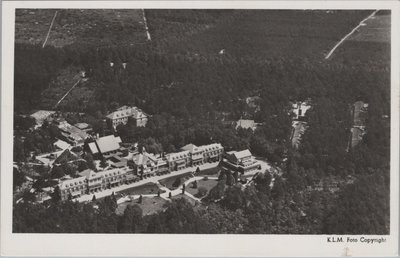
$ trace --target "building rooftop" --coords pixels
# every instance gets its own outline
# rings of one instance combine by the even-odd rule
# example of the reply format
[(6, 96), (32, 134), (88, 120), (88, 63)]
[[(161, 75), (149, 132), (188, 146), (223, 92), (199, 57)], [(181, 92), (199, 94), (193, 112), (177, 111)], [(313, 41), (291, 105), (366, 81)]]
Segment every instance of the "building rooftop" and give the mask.
[(36, 160), (37, 160), (42, 163), (47, 165), (51, 165), (60, 154), (64, 152), (64, 150), (60, 150), (62, 151), (58, 151), (50, 153), (43, 154), (36, 156)]
[(46, 119), (50, 116), (56, 113), (56, 111), (43, 110), (39, 110), (30, 115), (30, 117), (34, 118), (36, 121), (36, 123), (41, 124)]
[(113, 169), (97, 172), (98, 176), (105, 177), (105, 178), (114, 176), (126, 174), (127, 172), (127, 170), (116, 168), (114, 169)]
[(139, 153), (133, 157), (133, 161), (136, 165), (140, 166), (148, 164), (155, 165), (157, 162), (158, 161), (156, 157), (152, 154), (145, 152), (143, 153)]
[(107, 115), (106, 117), (113, 120), (113, 119), (117, 119), (129, 117), (134, 117), (135, 119), (144, 118), (148, 116), (146, 113), (145, 113), (140, 109), (136, 107), (130, 107), (125, 105), (119, 108), (115, 111)]
[(238, 151), (239, 152), (234, 152), (233, 155), (237, 158), (235, 159), (239, 159), (247, 157), (252, 156), (251, 152), (247, 149), (246, 150)]
[(200, 146), (199, 148), (203, 149), (203, 151), (207, 151), (205, 152), (211, 151), (223, 149), (222, 145), (219, 143), (212, 143), (212, 144)]
[(61, 140), (57, 140), (53, 145), (62, 150), (68, 149), (71, 145), (70, 144), (66, 142)]
[(61, 120), (58, 125), (58, 128), (65, 133), (62, 134), (67, 137), (74, 140), (75, 141), (83, 141), (88, 138), (88, 134), (80, 129), (76, 127), (71, 125), (64, 120)]
[(97, 177), (98, 176), (96, 172), (90, 169), (85, 169), (87, 170), (84, 170), (78, 174), (87, 179), (89, 179), (95, 177)]
[(87, 179), (103, 177), (108, 177), (125, 174), (127, 173), (127, 170), (116, 168), (115, 169), (111, 169), (102, 171), (96, 172), (90, 169), (87, 169), (79, 173), (80, 176), (86, 179)]
[(236, 122), (236, 129), (240, 128), (238, 127), (245, 129), (250, 129), (255, 130), (257, 126), (257, 124), (253, 121), (255, 120), (249, 120), (241, 119)]
[(95, 154), (99, 152), (104, 153), (110, 152), (111, 151), (115, 151), (119, 149), (120, 149), (120, 143), (122, 142), (120, 136), (116, 137), (113, 135), (107, 135), (109, 136), (105, 136), (98, 139), (94, 142), (89, 143), (88, 145), (92, 153)]
[(172, 161), (179, 160), (184, 158), (188, 158), (189, 156), (189, 151), (182, 151), (180, 152), (167, 154), (166, 157), (169, 160), (167, 161)]
[(89, 124), (85, 123), (76, 123), (74, 126), (82, 130), (85, 129), (87, 129), (91, 126)]
[(191, 152), (189, 153), (194, 153), (198, 152), (203, 151), (202, 148), (197, 146), (193, 144), (188, 144), (184, 146), (180, 149), (187, 151)]
[(92, 153), (92, 154), (96, 154), (100, 152), (99, 151), (95, 142), (91, 142), (89, 143), (88, 144), (89, 148)]
[(296, 116), (296, 118), (300, 118), (298, 117), (300, 116), (304, 117), (309, 109), (311, 109), (311, 105), (310, 105), (309, 101), (307, 101), (301, 102), (299, 101), (292, 104), (292, 110), (293, 112)]
[(54, 163), (57, 164), (61, 163), (62, 164), (64, 162), (68, 162), (78, 160), (79, 158), (76, 154), (72, 152), (68, 149), (66, 149), (55, 159)]

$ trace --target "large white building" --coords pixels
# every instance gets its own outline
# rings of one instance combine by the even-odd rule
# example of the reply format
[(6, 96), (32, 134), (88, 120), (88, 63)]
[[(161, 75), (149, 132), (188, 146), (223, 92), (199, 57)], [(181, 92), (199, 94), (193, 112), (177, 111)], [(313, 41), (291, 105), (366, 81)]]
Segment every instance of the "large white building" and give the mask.
[(222, 160), (223, 153), (224, 149), (221, 144), (217, 143), (207, 145), (197, 146), (193, 144), (188, 144), (181, 148), (184, 151), (176, 153), (172, 153), (167, 155), (170, 166), (173, 170), (178, 170), (184, 168), (188, 166), (195, 166), (200, 165), (206, 162), (214, 162)]
[(82, 176), (80, 176), (80, 177), (67, 180), (61, 182), (59, 185), (61, 197), (62, 200), (66, 200), (71, 197), (72, 198), (78, 197), (87, 193), (87, 186), (86, 177)]
[(247, 148), (246, 150), (238, 151), (233, 151), (227, 152), (224, 159), (223, 158), (222, 166), (230, 170), (239, 172), (243, 174), (254, 170), (261, 169), (261, 164), (256, 160), (254, 158), (251, 153)]
[[(139, 180), (139, 176), (145, 177), (183, 169), (190, 166), (196, 166), (208, 162), (216, 162), (222, 160), (224, 149), (220, 143), (213, 143), (208, 145), (198, 146), (191, 144), (184, 146), (180, 152), (157, 156), (146, 152), (139, 153), (135, 152), (132, 156), (128, 155), (125, 159), (130, 159), (133, 163), (133, 170), (127, 166), (96, 172), (90, 169), (80, 172), (78, 178), (64, 180), (59, 184), (62, 200), (66, 200), (70, 198), (75, 198), (85, 194), (91, 194), (129, 182)], [(96, 140), (95, 142), (88, 143), (87, 146), (93, 154), (99, 154), (103, 155), (108, 154), (111, 158), (120, 147), (120, 138), (110, 135)], [(234, 166), (245, 167), (245, 172), (255, 167), (259, 166), (258, 162), (254, 162), (250, 152), (247, 150), (242, 152), (230, 153), (237, 159), (231, 162)]]
[(170, 170), (171, 171), (181, 170), (181, 169), (185, 168), (190, 165), (191, 159), (191, 157), (189, 151), (183, 151), (175, 153), (170, 153), (166, 155), (167, 162)]
[(74, 198), (79, 197), (86, 194), (91, 194), (110, 188), (121, 185), (127, 181), (128, 173), (128, 168), (122, 169), (113, 169), (97, 172), (90, 169), (87, 169), (79, 173), (80, 177), (66, 180), (60, 182), (58, 186), (59, 186), (61, 194), (61, 199), (66, 200), (70, 198)]
[(212, 143), (212, 144), (200, 146), (201, 149), (203, 149), (203, 158), (204, 162), (214, 162), (222, 160), (224, 149), (220, 143)]
[(106, 117), (111, 123), (114, 128), (115, 128), (120, 124), (127, 124), (129, 118), (133, 118), (136, 122), (136, 126), (141, 127), (142, 127), (146, 126), (148, 119), (148, 115), (145, 113), (140, 109), (136, 107), (131, 107), (126, 105), (119, 108), (115, 111), (107, 115)]
[(133, 156), (132, 161), (133, 161), (134, 173), (137, 175), (143, 176), (152, 175), (158, 172), (158, 163), (159, 159), (154, 156), (153, 154), (143, 151), (143, 153), (139, 153)]
[(193, 144), (188, 144), (181, 148), (182, 150), (187, 151), (188, 151), (190, 156), (190, 160), (189, 164), (192, 165), (199, 165), (203, 164), (204, 160), (204, 155), (203, 157), (204, 149)]

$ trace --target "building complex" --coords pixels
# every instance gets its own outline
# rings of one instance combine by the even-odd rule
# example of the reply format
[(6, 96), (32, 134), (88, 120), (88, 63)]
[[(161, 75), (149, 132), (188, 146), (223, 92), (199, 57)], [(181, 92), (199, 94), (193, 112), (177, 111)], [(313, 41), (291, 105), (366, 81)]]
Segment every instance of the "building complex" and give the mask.
[[(59, 186), (61, 193), (61, 198), (64, 200), (71, 198), (75, 198), (85, 194), (90, 194), (124, 184), (137, 181), (146, 177), (153, 176), (180, 170), (188, 167), (197, 166), (209, 162), (214, 162), (223, 161), (226, 167), (232, 170), (244, 173), (257, 169), (261, 165), (254, 159), (249, 150), (237, 152), (229, 152), (224, 156), (224, 149), (221, 144), (217, 143), (207, 145), (199, 146), (192, 144), (185, 145), (180, 152), (166, 154), (156, 155), (148, 153), (144, 150), (140, 152), (136, 150), (123, 157), (127, 162), (127, 165), (117, 168), (110, 166), (101, 171), (96, 171), (88, 169), (80, 172), (78, 178), (67, 179), (60, 182)], [(109, 160), (115, 156), (109, 156)]]

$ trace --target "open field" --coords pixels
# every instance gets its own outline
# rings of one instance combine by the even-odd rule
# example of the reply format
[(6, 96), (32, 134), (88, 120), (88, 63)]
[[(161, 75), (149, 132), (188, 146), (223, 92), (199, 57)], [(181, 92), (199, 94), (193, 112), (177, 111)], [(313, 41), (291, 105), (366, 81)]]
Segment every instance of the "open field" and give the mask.
[(124, 212), (127, 206), (137, 204), (141, 208), (143, 212), (143, 216), (149, 215), (160, 212), (164, 209), (164, 206), (167, 201), (162, 198), (158, 197), (154, 197), (150, 198), (145, 197), (142, 199), (142, 203), (138, 203), (138, 201), (136, 200), (130, 202), (126, 202), (119, 204), (116, 210), (116, 214), (121, 216)]
[(145, 34), (144, 30), (141, 10), (135, 9), (116, 10), (108, 9), (65, 9), (61, 10), (51, 9), (16, 9), (15, 35), (16, 43), (26, 43), (38, 45), (42, 45), (45, 40), (51, 22), (57, 10), (57, 14), (46, 45), (61, 47), (77, 43), (98, 45), (125, 44), (131, 44), (145, 42)]
[(157, 43), (176, 42), (195, 34), (209, 29), (213, 27), (218, 23), (227, 19), (232, 19), (236, 12), (232, 10), (216, 10), (218, 9), (210, 10), (195, 10), (187, 9), (183, 10), (175, 9), (171, 10), (165, 9), (146, 9), (146, 16), (152, 39)]
[(332, 57), (335, 61), (348, 63), (356, 60), (360, 63), (368, 63), (371, 70), (378, 65), (386, 65), (390, 64), (390, 41), (391, 37), (390, 33), (391, 27), (391, 18), (390, 14), (382, 14), (379, 10), (376, 15), (369, 19), (353, 34), (336, 50)]
[(159, 190), (161, 194), (162, 193), (165, 191), (159, 189), (157, 185), (153, 183), (148, 183), (143, 185), (127, 189), (119, 192), (120, 193), (132, 195), (138, 195), (153, 194), (157, 194)]
[(365, 25), (361, 27), (358, 31), (351, 36), (348, 40), (357, 41), (378, 42), (382, 42), (389, 43), (390, 41), (391, 16), (392, 15), (376, 15), (365, 22)]
[(235, 19), (220, 23), (209, 29), (192, 35), (174, 45), (171, 45), (171, 49), (176, 52), (193, 53), (201, 55), (207, 55), (211, 54), (218, 55), (223, 48), (225, 50), (224, 55), (228, 56), (245, 57), (305, 57), (310, 58), (314, 57), (321, 58), (329, 51), (340, 38), (358, 23), (369, 12), (341, 11), (333, 11), (333, 12), (305, 10), (292, 11), (280, 10), (262, 10), (252, 11), (240, 10), (235, 15)]

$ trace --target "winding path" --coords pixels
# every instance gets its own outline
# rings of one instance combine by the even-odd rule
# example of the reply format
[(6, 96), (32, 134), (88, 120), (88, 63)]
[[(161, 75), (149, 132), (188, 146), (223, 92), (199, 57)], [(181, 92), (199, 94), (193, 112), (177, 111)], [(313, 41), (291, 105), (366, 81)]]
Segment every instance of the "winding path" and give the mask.
[[(160, 197), (166, 200), (170, 201), (169, 196), (170, 192), (172, 197), (177, 195), (182, 194), (182, 187), (178, 187), (177, 189), (171, 190), (168, 188), (162, 185), (158, 181), (156, 182), (157, 186), (161, 189), (160, 190), (166, 191), (164, 193), (160, 194)], [(139, 195), (130, 195), (123, 198), (119, 199), (118, 204), (128, 201), (137, 199), (141, 196)], [(189, 179), (183, 183), (186, 187), (192, 182), (201, 180), (205, 177), (203, 176), (197, 176)], [(189, 193), (190, 192), (185, 191), (184, 194), (196, 201), (201, 202), (201, 199), (198, 198)], [(142, 194), (142, 197), (155, 197), (158, 195), (156, 194)], [(209, 177), (209, 179), (213, 179), (215, 180), (219, 178), (215, 177)]]

